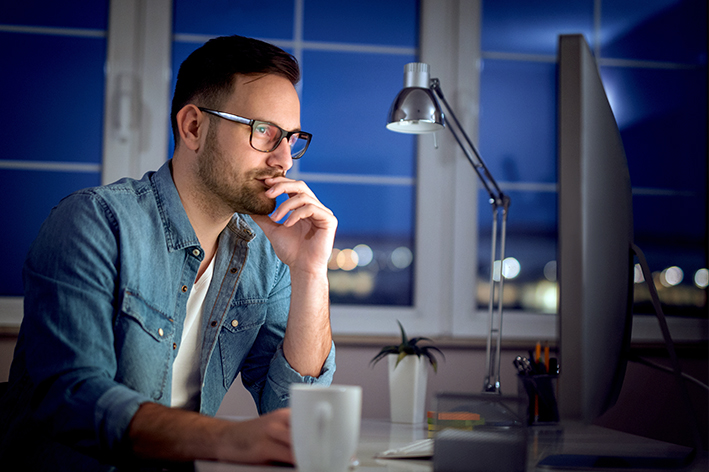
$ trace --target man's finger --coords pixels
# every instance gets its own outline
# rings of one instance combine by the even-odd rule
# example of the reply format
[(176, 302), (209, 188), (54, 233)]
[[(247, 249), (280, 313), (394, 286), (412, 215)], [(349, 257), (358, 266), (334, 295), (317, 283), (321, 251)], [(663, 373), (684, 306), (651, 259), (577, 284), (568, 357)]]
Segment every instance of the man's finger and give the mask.
[(268, 216), (264, 215), (251, 215), (251, 217), (257, 224), (262, 230), (267, 237), (272, 233), (272, 231), (279, 227), (280, 225), (274, 221)]

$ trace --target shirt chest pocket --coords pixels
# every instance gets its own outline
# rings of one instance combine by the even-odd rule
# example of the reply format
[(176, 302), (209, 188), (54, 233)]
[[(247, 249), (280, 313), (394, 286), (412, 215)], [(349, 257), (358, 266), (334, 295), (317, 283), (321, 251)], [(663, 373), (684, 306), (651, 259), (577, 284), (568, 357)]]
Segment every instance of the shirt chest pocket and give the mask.
[(138, 295), (134, 294), (130, 292), (126, 292), (123, 298), (121, 313), (121, 317), (127, 317), (137, 324), (142, 330), (156, 341), (161, 342), (171, 340), (175, 331), (175, 324), (173, 319), (150, 305)]
[(116, 376), (119, 381), (158, 400), (163, 398), (169, 377), (169, 367), (172, 361), (173, 345), (176, 327), (173, 319), (148, 303), (137, 294), (126, 291), (117, 317), (114, 342), (118, 364)]
[(224, 322), (219, 338), (219, 345), (225, 385), (228, 388), (240, 370), (247, 355), (258, 356), (258, 352), (250, 352), (265, 321), (267, 308), (265, 303), (256, 302), (242, 303), (234, 304), (230, 310), (227, 318)]

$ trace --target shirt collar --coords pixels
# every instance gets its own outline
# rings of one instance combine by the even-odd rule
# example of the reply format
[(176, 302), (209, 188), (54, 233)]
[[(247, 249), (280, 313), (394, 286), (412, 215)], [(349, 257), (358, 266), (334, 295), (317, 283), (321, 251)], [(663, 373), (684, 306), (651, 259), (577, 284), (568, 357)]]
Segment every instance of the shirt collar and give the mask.
[(181, 250), (190, 247), (199, 246), (199, 241), (186, 213), (173, 180), (171, 170), (171, 160), (167, 160), (151, 177), (151, 181), (155, 191), (157, 203), (165, 233), (167, 246), (169, 251)]

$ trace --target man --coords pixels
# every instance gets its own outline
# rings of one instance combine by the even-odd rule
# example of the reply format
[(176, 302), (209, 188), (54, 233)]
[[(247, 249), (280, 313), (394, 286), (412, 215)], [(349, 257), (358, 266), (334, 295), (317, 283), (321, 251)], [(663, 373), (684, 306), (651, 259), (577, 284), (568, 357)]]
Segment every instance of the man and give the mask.
[[(304, 183), (286, 178), (286, 172), (307, 148), (311, 135), (300, 131), (299, 100), (294, 85), (299, 79), (299, 67), (291, 55), (267, 43), (237, 36), (212, 39), (189, 56), (181, 66), (173, 100), (171, 117), (176, 146), (173, 159), (140, 180), (124, 179), (108, 186), (80, 191), (64, 199), (51, 213), (29, 253), (23, 273), (25, 284), (25, 314), (11, 370), (9, 387), (0, 404), (0, 464), (23, 464), (25, 470), (90, 469), (142, 459), (181, 461), (205, 459), (250, 463), (293, 462), (289, 434), (288, 387), (295, 382), (330, 384), (335, 367), (329, 320), (327, 261), (332, 249), (337, 220)], [(244, 423), (212, 418), (237, 373), (254, 398), (261, 417)], [(276, 196), (289, 196), (276, 208)]]

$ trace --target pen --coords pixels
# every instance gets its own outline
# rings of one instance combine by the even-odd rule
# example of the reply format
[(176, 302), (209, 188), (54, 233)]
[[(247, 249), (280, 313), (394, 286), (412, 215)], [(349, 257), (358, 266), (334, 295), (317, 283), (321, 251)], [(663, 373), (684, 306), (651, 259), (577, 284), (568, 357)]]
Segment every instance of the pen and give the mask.
[(549, 345), (548, 341), (546, 341), (544, 347), (544, 366), (547, 373), (549, 373), (549, 365), (550, 357), (549, 359), (550, 354)]
[(542, 364), (541, 349), (541, 343), (537, 341), (536, 346), (535, 352), (536, 372), (537, 374), (541, 374), (545, 372), (545, 368)]
[(535, 356), (535, 360), (537, 363), (540, 362), (541, 358), (541, 344), (542, 343), (538, 342), (536, 344)]

